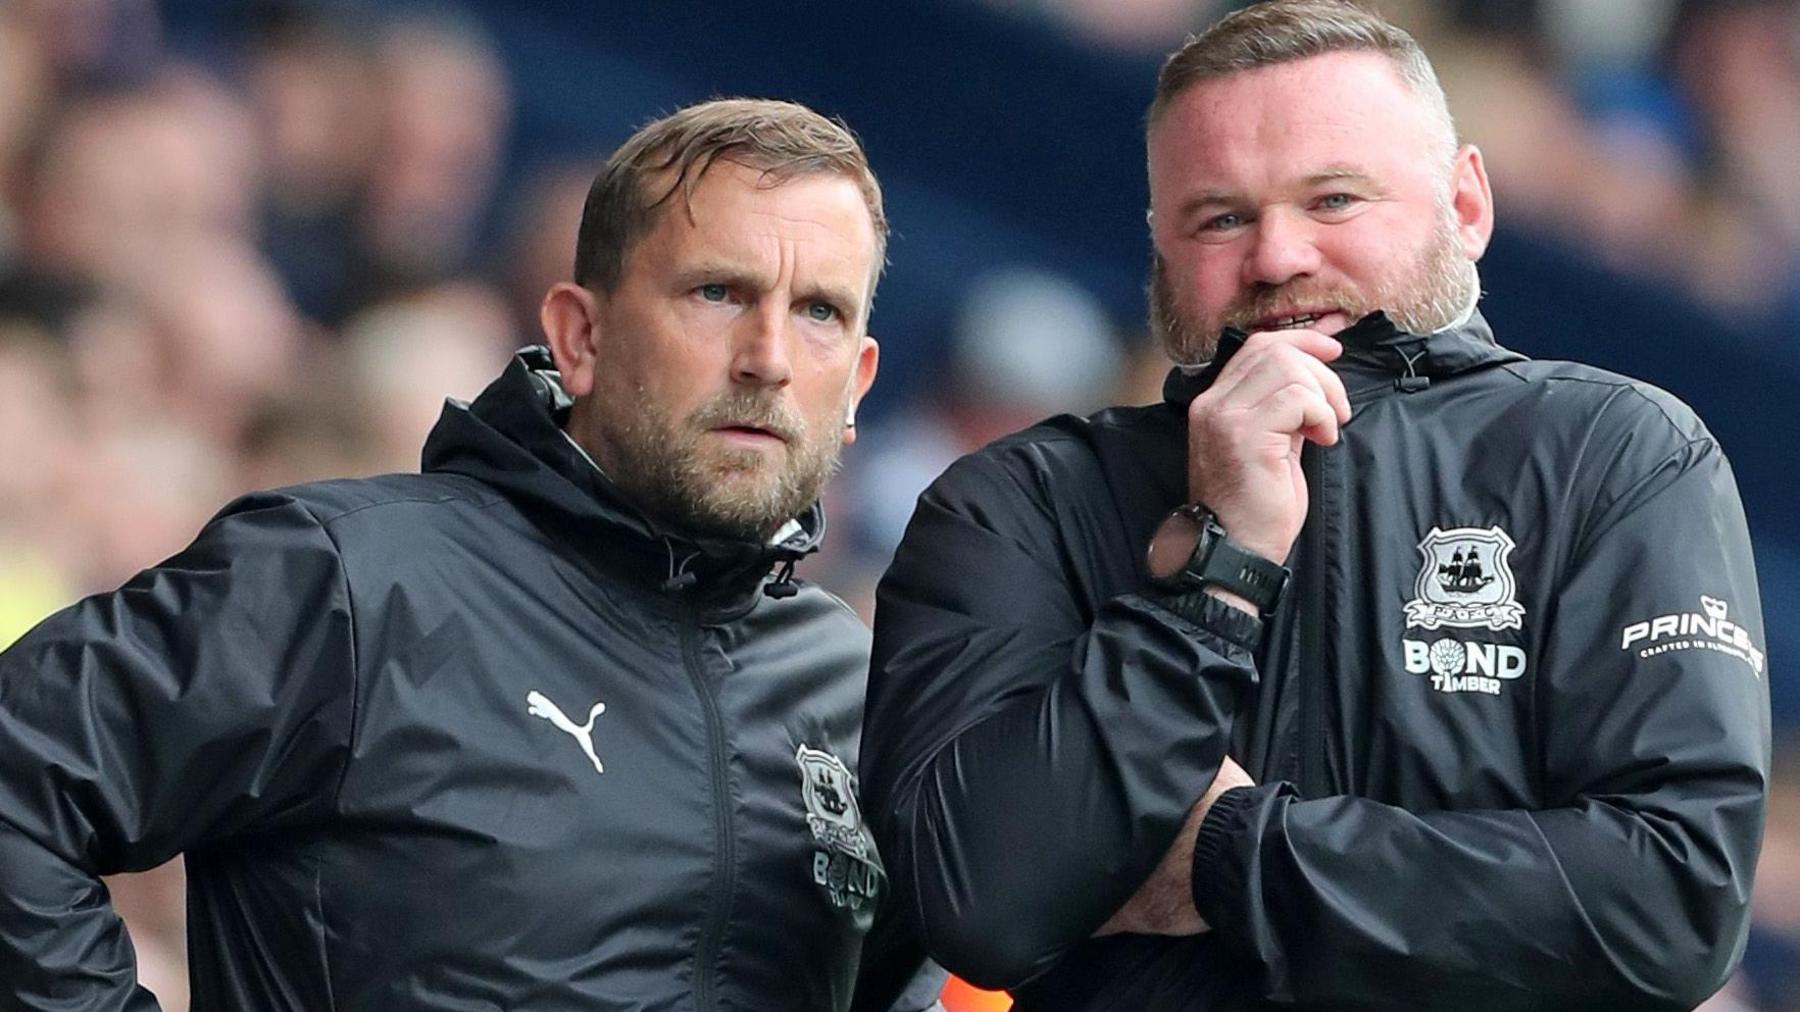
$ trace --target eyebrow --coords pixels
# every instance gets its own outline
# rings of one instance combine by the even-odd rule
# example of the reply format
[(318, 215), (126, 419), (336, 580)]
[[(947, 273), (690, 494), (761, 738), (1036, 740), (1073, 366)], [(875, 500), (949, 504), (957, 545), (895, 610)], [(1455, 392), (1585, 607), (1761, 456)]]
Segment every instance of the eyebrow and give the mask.
[(1245, 202), (1245, 198), (1240, 194), (1224, 190), (1207, 190), (1189, 197), (1180, 206), (1178, 213), (1179, 217), (1186, 218), (1205, 208), (1216, 206), (1225, 207), (1237, 206)]
[(1307, 188), (1315, 187), (1322, 184), (1337, 181), (1348, 181), (1373, 184), (1374, 180), (1364, 171), (1355, 167), (1346, 165), (1333, 165), (1302, 180), (1302, 185)]
[(762, 281), (755, 273), (735, 264), (721, 260), (707, 260), (694, 263), (680, 270), (676, 276), (678, 284), (685, 287), (703, 284), (724, 284), (746, 288), (762, 288)]

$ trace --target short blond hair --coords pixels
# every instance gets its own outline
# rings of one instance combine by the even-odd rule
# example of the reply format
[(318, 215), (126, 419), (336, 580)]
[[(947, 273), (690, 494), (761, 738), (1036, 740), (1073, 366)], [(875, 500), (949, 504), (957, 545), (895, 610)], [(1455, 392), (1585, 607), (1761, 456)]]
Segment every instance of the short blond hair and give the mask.
[(1456, 131), (1441, 84), (1425, 52), (1409, 33), (1372, 11), (1347, 0), (1263, 0), (1222, 19), (1206, 31), (1191, 37), (1163, 63), (1146, 121), (1152, 131), (1176, 99), (1195, 84), (1250, 70), (1337, 52), (1372, 52), (1388, 57), (1404, 81), (1440, 124), (1444, 159), (1446, 163), (1456, 150)]
[[(608, 293), (616, 288), (632, 245), (653, 226), (664, 205), (678, 193), (686, 205), (703, 174), (721, 157), (760, 170), (769, 186), (812, 174), (836, 174), (853, 181), (861, 192), (874, 226), (876, 279), (883, 268), (888, 231), (881, 191), (859, 139), (839, 120), (826, 117), (798, 103), (774, 100), (734, 98), (716, 99), (688, 106), (642, 127), (613, 153), (590, 187), (580, 220), (573, 276), (576, 283)], [(650, 193), (649, 185), (660, 178), (667, 181), (660, 193)]]

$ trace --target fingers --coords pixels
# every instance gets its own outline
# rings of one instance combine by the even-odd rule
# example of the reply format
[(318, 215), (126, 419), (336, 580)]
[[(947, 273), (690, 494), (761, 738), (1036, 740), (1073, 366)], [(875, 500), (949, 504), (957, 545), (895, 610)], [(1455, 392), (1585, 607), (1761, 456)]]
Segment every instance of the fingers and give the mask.
[(1209, 415), (1233, 427), (1241, 426), (1265, 433), (1294, 433), (1326, 446), (1336, 442), (1340, 425), (1347, 423), (1352, 412), (1341, 379), (1318, 360), (1291, 350), (1266, 357), (1260, 365), (1247, 370), (1230, 389), (1207, 391), (1190, 406), (1190, 421), (1197, 423)]
[(1332, 445), (1337, 441), (1340, 419), (1336, 409), (1315, 381), (1294, 380), (1275, 390), (1262, 400), (1247, 407), (1271, 432), (1296, 433), (1306, 439), (1322, 445)]
[(1214, 387), (1229, 390), (1248, 374), (1261, 367), (1264, 361), (1271, 356), (1285, 356), (1295, 353), (1322, 365), (1340, 357), (1343, 350), (1341, 343), (1334, 338), (1309, 330), (1260, 332), (1249, 337), (1241, 348), (1226, 365), (1214, 383)]
[[(1233, 411), (1254, 410), (1266, 405), (1283, 406), (1302, 396), (1297, 392), (1281, 392), (1296, 384), (1316, 392), (1334, 421), (1325, 424), (1310, 414), (1306, 424), (1308, 437), (1323, 436), (1322, 442), (1335, 442), (1337, 426), (1349, 421), (1351, 410), (1342, 381), (1325, 363), (1341, 354), (1342, 346), (1333, 339), (1310, 331), (1287, 331), (1255, 335), (1230, 362), (1196, 406), (1201, 410)], [(1293, 412), (1285, 412), (1282, 418), (1293, 422)]]
[(1208, 504), (1237, 543), (1267, 559), (1285, 559), (1305, 516), (1308, 498), (1298, 462), (1299, 450), (1305, 440), (1328, 446), (1338, 441), (1340, 427), (1350, 419), (1350, 403), (1341, 379), (1324, 364), (1342, 353), (1338, 341), (1312, 331), (1286, 331), (1255, 335), (1235, 354), (1212, 385), (1193, 400), (1188, 412), (1188, 479), (1190, 500)]

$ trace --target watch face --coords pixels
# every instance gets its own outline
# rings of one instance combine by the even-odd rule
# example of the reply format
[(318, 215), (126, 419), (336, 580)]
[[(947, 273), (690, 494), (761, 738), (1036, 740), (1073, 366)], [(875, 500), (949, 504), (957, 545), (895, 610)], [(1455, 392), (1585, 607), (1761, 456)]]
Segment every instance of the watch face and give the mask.
[(1167, 516), (1152, 535), (1148, 548), (1147, 567), (1152, 579), (1169, 581), (1179, 575), (1191, 558), (1203, 529), (1196, 518), (1186, 512), (1178, 511)]

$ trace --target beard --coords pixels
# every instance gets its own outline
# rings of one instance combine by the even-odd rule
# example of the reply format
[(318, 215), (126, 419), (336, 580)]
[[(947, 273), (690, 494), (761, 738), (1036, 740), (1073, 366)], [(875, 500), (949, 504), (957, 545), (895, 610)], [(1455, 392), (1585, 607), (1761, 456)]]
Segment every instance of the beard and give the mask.
[(1173, 361), (1189, 366), (1210, 360), (1216, 352), (1219, 335), (1226, 326), (1248, 331), (1254, 321), (1292, 314), (1297, 307), (1328, 307), (1342, 312), (1353, 322), (1380, 309), (1401, 329), (1419, 335), (1431, 334), (1457, 321), (1470, 306), (1478, 284), (1474, 264), (1461, 252), (1454, 216), (1447, 202), (1440, 200), (1437, 227), (1404, 272), (1366, 291), (1335, 288), (1304, 278), (1279, 285), (1259, 285), (1216, 313), (1189, 315), (1182, 310), (1160, 253), (1153, 253), (1148, 289), (1149, 326)]
[[(603, 398), (596, 419), (607, 475), (645, 514), (689, 532), (763, 542), (814, 502), (839, 463), (841, 433), (813, 433), (799, 414), (770, 395), (735, 389), (706, 401), (680, 421), (638, 387), (628, 397)], [(786, 449), (770, 451), (716, 445), (706, 434), (721, 425), (761, 428), (782, 437)]]

